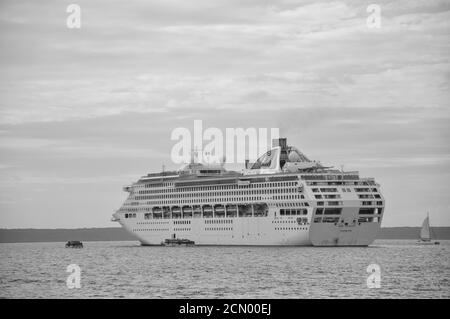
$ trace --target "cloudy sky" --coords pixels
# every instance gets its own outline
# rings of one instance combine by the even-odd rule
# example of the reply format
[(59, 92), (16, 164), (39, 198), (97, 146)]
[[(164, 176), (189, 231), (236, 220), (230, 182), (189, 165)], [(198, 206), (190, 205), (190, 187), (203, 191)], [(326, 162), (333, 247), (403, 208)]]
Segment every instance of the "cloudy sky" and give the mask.
[[(382, 187), (387, 207), (383, 226), (418, 226), (429, 210), (433, 224), (450, 226), (450, 105), (450, 1), (383, 0), (374, 2), (381, 7), (381, 28), (367, 28), (367, 6), (375, 1), (223, 0), (100, 1), (0, 0), (0, 228), (66, 228), (118, 226), (109, 221), (113, 210), (118, 208), (127, 196), (120, 188), (148, 172), (177, 167), (170, 159), (172, 129), (179, 127), (192, 129), (194, 119), (202, 119), (204, 127), (246, 127), (280, 128), (280, 133), (312, 159), (349, 170), (359, 170), (362, 176), (375, 177)], [(68, 29), (66, 8), (72, 2), (81, 6), (81, 29)]]

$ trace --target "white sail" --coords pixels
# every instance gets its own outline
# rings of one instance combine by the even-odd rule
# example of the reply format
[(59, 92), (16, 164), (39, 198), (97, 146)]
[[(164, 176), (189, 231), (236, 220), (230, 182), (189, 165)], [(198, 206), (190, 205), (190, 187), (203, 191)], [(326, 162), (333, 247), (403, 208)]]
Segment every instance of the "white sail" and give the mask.
[(431, 239), (430, 232), (429, 217), (427, 216), (423, 222), (422, 227), (420, 232), (420, 236), (421, 240), (428, 241)]

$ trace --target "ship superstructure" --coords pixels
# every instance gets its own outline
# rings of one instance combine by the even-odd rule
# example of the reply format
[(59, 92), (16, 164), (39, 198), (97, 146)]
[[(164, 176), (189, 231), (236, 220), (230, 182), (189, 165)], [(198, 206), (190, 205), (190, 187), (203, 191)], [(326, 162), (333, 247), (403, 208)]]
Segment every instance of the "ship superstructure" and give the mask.
[(380, 227), (384, 211), (384, 199), (380, 191), (380, 187), (373, 178), (360, 178), (358, 171), (346, 172), (323, 166), (318, 162), (312, 161), (294, 147), (288, 146), (285, 138), (274, 140), (272, 149), (264, 154), (254, 163), (241, 172), (228, 171), (221, 165), (206, 165), (192, 161), (179, 170), (149, 174), (123, 189), (130, 194), (120, 209), (113, 214), (113, 221), (117, 221), (144, 245), (159, 245), (167, 239), (187, 239), (198, 245), (294, 245), (333, 246), (367, 246), (373, 242)]

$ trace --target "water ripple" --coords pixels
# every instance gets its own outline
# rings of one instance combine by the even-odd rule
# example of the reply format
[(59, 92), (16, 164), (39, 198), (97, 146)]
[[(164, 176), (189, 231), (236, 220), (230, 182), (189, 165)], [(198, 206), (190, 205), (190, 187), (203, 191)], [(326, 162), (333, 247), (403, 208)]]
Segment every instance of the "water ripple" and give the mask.
[[(36, 243), (0, 244), (0, 298), (450, 298), (450, 241), (442, 241), (440, 246), (416, 246), (413, 241), (381, 240), (366, 248), (265, 247), (185, 247), (181, 248), (159, 247), (144, 247), (128, 242), (86, 242), (83, 249), (65, 249), (63, 243)], [(82, 269), (80, 289), (68, 289), (66, 285), (67, 274), (66, 267), (70, 264), (78, 264)], [(366, 283), (368, 265), (374, 263), (381, 267), (381, 289), (368, 289)]]

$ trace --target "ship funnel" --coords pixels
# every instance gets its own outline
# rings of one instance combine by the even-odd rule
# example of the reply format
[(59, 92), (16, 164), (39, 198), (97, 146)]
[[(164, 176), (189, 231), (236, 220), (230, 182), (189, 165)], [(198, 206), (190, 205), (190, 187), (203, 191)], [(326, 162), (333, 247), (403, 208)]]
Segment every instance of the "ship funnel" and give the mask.
[(286, 148), (287, 146), (287, 138), (276, 138), (278, 139), (273, 139), (272, 142), (272, 147), (276, 147), (280, 146), (282, 148)]

